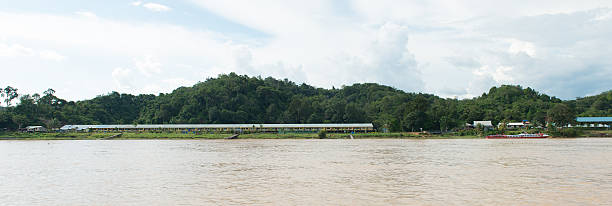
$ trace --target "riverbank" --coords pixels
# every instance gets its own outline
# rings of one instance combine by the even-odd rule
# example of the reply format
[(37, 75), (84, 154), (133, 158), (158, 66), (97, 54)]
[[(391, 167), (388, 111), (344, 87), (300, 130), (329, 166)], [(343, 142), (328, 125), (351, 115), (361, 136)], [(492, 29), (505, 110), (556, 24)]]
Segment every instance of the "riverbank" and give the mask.
[[(230, 134), (205, 134), (183, 133), (151, 133), (147, 132), (141, 133), (98, 133), (94, 132), (90, 133), (33, 133), (11, 132), (0, 133), (0, 140), (88, 140), (111, 139), (223, 139), (232, 135)], [(353, 139), (474, 139), (485, 138), (484, 136), (470, 135), (459, 135), (455, 133), (441, 134), (432, 134), (409, 132), (403, 132), (401, 133), (358, 133), (354, 134), (340, 133), (330, 133), (326, 134), (326, 139), (350, 139), (352, 134)], [(270, 133), (251, 133), (249, 134), (241, 134), (237, 139), (319, 139), (318, 133), (290, 133), (286, 134)], [(575, 138), (586, 137), (612, 137), (612, 130), (594, 130), (592, 131), (585, 131)], [(558, 137), (562, 139), (567, 137)]]
[[(0, 133), (0, 140), (87, 140), (110, 139), (223, 139), (232, 135), (230, 134), (196, 134), (174, 133), (25, 133), (15, 132), (13, 133)], [(355, 134), (337, 133), (328, 133), (325, 139), (350, 139), (351, 134), (355, 139), (467, 139), (482, 138), (484, 137), (472, 136), (438, 135), (421, 134), (413, 133), (359, 133)], [(268, 133), (254, 133), (250, 134), (241, 134), (238, 139), (319, 139), (318, 133), (308, 133), (304, 134), (292, 133), (288, 134)]]

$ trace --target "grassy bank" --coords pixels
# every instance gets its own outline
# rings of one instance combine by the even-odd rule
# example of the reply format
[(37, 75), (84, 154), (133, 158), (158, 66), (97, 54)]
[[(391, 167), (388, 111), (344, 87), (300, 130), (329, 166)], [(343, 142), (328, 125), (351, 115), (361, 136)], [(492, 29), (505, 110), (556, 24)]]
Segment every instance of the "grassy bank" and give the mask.
[(580, 135), (580, 137), (612, 137), (612, 130), (584, 130)]
[[(142, 133), (86, 133), (34, 133), (12, 132), (0, 132), (0, 140), (22, 139), (25, 140), (83, 140), (106, 139), (224, 139), (232, 134), (192, 134), (178, 133), (150, 133), (146, 132)], [(326, 134), (326, 139), (350, 139), (350, 134), (356, 139), (376, 139), (380, 138), (389, 139), (471, 139), (484, 138), (482, 135), (455, 133), (440, 134), (436, 135), (405, 132), (400, 133), (359, 133), (355, 134), (337, 133), (330, 133)], [(291, 133), (287, 134), (267, 133), (254, 133), (250, 134), (240, 134), (239, 139), (319, 139), (318, 133)], [(612, 130), (587, 130), (585, 131), (580, 131), (578, 137), (612, 137)]]
[[(11, 132), (0, 133), (0, 139), (8, 140), (13, 139), (36, 140), (82, 140), (105, 139), (224, 139), (232, 134), (195, 134), (173, 133), (33, 133)], [(378, 138), (399, 139), (458, 139), (481, 138), (476, 136), (464, 136), (442, 135), (429, 135), (413, 133), (359, 133), (355, 134), (335, 133), (328, 133), (326, 136), (327, 139), (350, 139), (350, 134), (356, 139), (374, 139)], [(304, 134), (294, 133), (287, 134), (267, 133), (254, 133), (250, 134), (240, 134), (239, 139), (319, 139), (318, 133), (308, 133)]]

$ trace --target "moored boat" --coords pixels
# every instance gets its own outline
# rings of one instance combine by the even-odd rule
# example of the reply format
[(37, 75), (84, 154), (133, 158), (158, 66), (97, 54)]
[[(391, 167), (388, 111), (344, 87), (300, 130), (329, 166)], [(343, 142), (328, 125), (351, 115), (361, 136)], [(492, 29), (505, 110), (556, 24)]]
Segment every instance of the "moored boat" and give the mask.
[(494, 135), (489, 135), (485, 137), (488, 139), (522, 139), (541, 138), (549, 138), (550, 136), (546, 134), (540, 133), (536, 134), (527, 134), (509, 135), (500, 135), (502, 134)]

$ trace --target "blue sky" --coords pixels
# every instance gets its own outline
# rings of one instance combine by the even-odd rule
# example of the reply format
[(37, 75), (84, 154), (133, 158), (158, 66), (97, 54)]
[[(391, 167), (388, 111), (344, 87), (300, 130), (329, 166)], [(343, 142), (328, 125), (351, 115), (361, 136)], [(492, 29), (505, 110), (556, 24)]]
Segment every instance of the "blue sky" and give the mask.
[(594, 0), (577, 1), (557, 0), (495, 2), (482, 0), (376, 1), (356, 0), (322, 1), (276, 1), (272, 0), (250, 1), (184, 0), (133, 1), (127, 0), (89, 1), (63, 0), (54, 1), (22, 0), (18, 1), (1, 1), (0, 14), (0, 87), (9, 85), (19, 88), (21, 93), (40, 93), (48, 88), (54, 88), (59, 96), (71, 100), (82, 100), (115, 91), (135, 94), (169, 92), (180, 86), (188, 86), (219, 74), (233, 72), (255, 76), (283, 78), (327, 88), (364, 82), (374, 82), (392, 86), (408, 92), (425, 92), (447, 97), (467, 98), (480, 95), (491, 87), (503, 84), (518, 84), (566, 99), (595, 94), (612, 89), (612, 1)]

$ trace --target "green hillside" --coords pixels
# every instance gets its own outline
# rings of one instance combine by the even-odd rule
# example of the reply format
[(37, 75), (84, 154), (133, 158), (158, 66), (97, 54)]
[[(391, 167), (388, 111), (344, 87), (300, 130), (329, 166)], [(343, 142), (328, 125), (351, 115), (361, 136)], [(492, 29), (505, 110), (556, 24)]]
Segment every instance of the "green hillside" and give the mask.
[(299, 85), (286, 79), (251, 77), (232, 73), (205, 80), (190, 87), (181, 87), (168, 94), (150, 95), (140, 95), (122, 94), (115, 92), (84, 101), (66, 101), (55, 96), (53, 90), (49, 89), (42, 94), (21, 94), (17, 105), (9, 104), (18, 97), (8, 100), (8, 95), (3, 95), (5, 104), (10, 106), (0, 110), (0, 128), (14, 129), (28, 125), (45, 125), (49, 127), (56, 127), (66, 124), (151, 124), (174, 123), (341, 123), (372, 122), (377, 128), (386, 127), (393, 131), (445, 130), (462, 127), (464, 123), (479, 120), (492, 120), (494, 124), (503, 121), (529, 120), (537, 124), (543, 124), (555, 105), (562, 111), (583, 116), (612, 116), (612, 91), (593, 96), (566, 101), (540, 93), (530, 88), (507, 85), (492, 88), (481, 96), (466, 100), (446, 99), (430, 94), (409, 93), (387, 86), (372, 83), (356, 84), (339, 88), (325, 89), (303, 84)]

